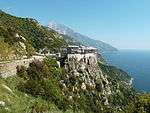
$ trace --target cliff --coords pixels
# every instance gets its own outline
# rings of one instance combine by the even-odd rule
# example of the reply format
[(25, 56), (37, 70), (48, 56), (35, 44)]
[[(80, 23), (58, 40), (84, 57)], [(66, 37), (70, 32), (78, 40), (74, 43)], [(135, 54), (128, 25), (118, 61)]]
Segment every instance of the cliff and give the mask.
[[(0, 101), (6, 104), (2, 107), (4, 111), (9, 113), (7, 109), (13, 112), (17, 113), (21, 112), (23, 113), (29, 111), (35, 110), (36, 112), (40, 111), (55, 112), (61, 113), (62, 112), (75, 112), (73, 111), (84, 113), (105, 113), (109, 112), (113, 113), (125, 111), (125, 107), (130, 101), (134, 99), (134, 92), (130, 83), (130, 77), (123, 71), (114, 67), (99, 63), (99, 61), (95, 62), (95, 58), (90, 57), (85, 60), (84, 58), (78, 60), (74, 57), (70, 58), (65, 58), (64, 65), (63, 67), (59, 67), (56, 60), (52, 59), (45, 59), (41, 61), (36, 60), (36, 61), (30, 63), (26, 68), (22, 67), (18, 68), (17, 75), (19, 76), (9, 77), (5, 79), (0, 78), (1, 81), (0, 86), (0, 91), (3, 91), (0, 95)], [(1, 99), (2, 95), (10, 95), (6, 98), (2, 98)], [(18, 103), (25, 103), (23, 107)], [(30, 99), (31, 104), (26, 100)], [(13, 100), (16, 103), (12, 103)], [(29, 109), (25, 109), (26, 106)], [(14, 98), (13, 95), (16, 95)], [(19, 98), (16, 98), (17, 95)], [(9, 99), (10, 101), (6, 100)]]
[[(134, 97), (134, 92), (130, 83), (131, 78), (128, 74), (121, 70), (111, 66), (105, 64), (105, 63), (101, 56), (94, 53), (80, 54), (68, 54), (66, 57), (59, 59), (48, 58), (40, 60), (34, 60), (33, 55), (40, 50), (45, 49), (53, 53), (60, 50), (68, 44), (65, 38), (60, 34), (52, 30), (48, 30), (43, 26), (39, 24), (36, 20), (27, 18), (21, 18), (10, 15), (0, 11), (0, 43), (1, 41), (0, 50), (0, 56), (7, 58), (14, 55), (20, 58), (15, 60), (9, 61), (4, 61), (0, 62), (0, 69), (1, 75), (8, 78), (0, 78), (0, 112), (17, 113), (30, 113), (37, 112), (41, 113), (48, 112), (54, 112), (58, 113), (67, 112), (71, 113), (75, 112), (88, 113), (106, 113), (110, 112), (112, 113), (121, 112), (125, 111), (125, 107)], [(61, 67), (58, 67), (57, 60), (61, 60)], [(6, 76), (14, 75), (17, 71), (17, 76), (8, 77)], [(28, 57), (28, 59), (23, 59), (23, 56)], [(16, 70), (17, 65), (23, 65), (18, 67), (18, 70)]]
[[(129, 101), (133, 99), (134, 97), (134, 92), (130, 83), (131, 77), (125, 72), (112, 66), (109, 66), (103, 63), (98, 62), (100, 61), (95, 61), (95, 57), (90, 57), (85, 59), (83, 58), (82, 57), (79, 61), (76, 57), (74, 57), (67, 59), (66, 59), (64, 67), (65, 67), (67, 73), (64, 78), (60, 81), (62, 86), (63, 94), (69, 96), (67, 97), (71, 99), (71, 102), (75, 102), (76, 98), (78, 100), (83, 92), (87, 96), (84, 98), (88, 98), (87, 94), (89, 94), (90, 95), (92, 100), (89, 102), (93, 102), (97, 101), (98, 102), (90, 105), (96, 107), (95, 109), (93, 108), (89, 109), (92, 111), (100, 112), (104, 112), (107, 108), (109, 110), (107, 111), (117, 112), (122, 111), (124, 110), (123, 106), (127, 105)], [(94, 96), (99, 100), (96, 100), (92, 98)], [(120, 109), (119, 111), (116, 109)], [(91, 107), (90, 106), (86, 105), (89, 107)], [(101, 106), (98, 105), (100, 104)]]
[[(76, 58), (73, 57), (66, 61), (65, 68), (67, 72), (66, 79), (64, 80), (62, 80), (64, 88), (64, 90), (70, 86), (71, 83), (72, 85), (72, 93), (76, 93), (76, 95), (75, 96), (79, 94), (82, 89), (82, 91), (89, 90), (95, 92), (95, 89), (99, 90), (101, 92), (97, 95), (103, 95), (102, 100), (104, 99), (104, 105), (108, 105), (109, 104), (107, 98), (108, 95), (111, 95), (111, 90), (109, 85), (110, 85), (109, 81), (107, 79), (107, 75), (104, 75), (102, 71), (99, 67), (97, 61), (95, 61), (95, 57), (89, 57), (86, 61), (83, 57), (79, 62)], [(74, 95), (69, 95), (72, 96)], [(66, 83), (68, 84), (65, 84)]]

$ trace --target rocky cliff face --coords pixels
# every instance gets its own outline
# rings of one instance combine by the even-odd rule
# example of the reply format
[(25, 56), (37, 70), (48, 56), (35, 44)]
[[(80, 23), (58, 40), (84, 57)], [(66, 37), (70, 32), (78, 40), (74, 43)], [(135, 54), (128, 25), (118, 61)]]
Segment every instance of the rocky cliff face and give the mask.
[[(65, 79), (62, 79), (60, 82), (62, 88), (63, 94), (68, 96), (68, 98), (71, 102), (75, 102), (76, 98), (80, 100), (81, 96), (81, 92), (87, 93), (88, 94), (92, 96), (95, 96), (95, 98), (99, 98), (100, 99), (95, 101), (100, 104), (101, 104), (101, 107), (97, 109), (101, 109), (102, 112), (104, 107), (105, 107), (108, 109), (110, 108), (114, 110), (118, 109), (118, 107), (121, 111), (123, 108), (121, 108), (122, 104), (126, 104), (128, 100), (127, 94), (128, 95), (132, 98), (132, 88), (131, 84), (129, 84), (131, 78), (125, 73), (121, 70), (117, 71), (114, 71), (119, 69), (113, 69), (114, 72), (112, 72), (111, 67), (107, 67), (106, 65), (107, 70), (103, 69), (105, 68), (104, 64), (97, 63), (92, 57), (89, 57), (86, 61), (86, 63), (84, 59), (81, 59), (79, 62), (75, 57), (71, 57), (73, 58), (66, 59), (64, 67), (66, 71)], [(118, 95), (118, 97), (120, 100), (118, 99), (120, 102), (119, 104), (113, 105), (114, 103), (117, 99), (114, 95)], [(115, 80), (114, 81), (115, 75), (117, 79), (117, 76), (120, 77), (120, 80), (116, 81)], [(123, 103), (121, 96), (123, 96), (123, 97), (125, 101)], [(95, 106), (99, 107), (100, 106), (96, 104), (93, 106)], [(95, 100), (93, 99), (92, 101), (94, 102)]]
[[(91, 88), (95, 88), (96, 86), (96, 81), (100, 81), (100, 84), (101, 82), (103, 92), (105, 92), (105, 94), (110, 94), (111, 92), (110, 90), (108, 91), (105, 90), (104, 87), (108, 89), (109, 89), (109, 84), (107, 78), (107, 76), (103, 75), (103, 74), (94, 58), (90, 57), (87, 61), (89, 62), (84, 62), (84, 59), (82, 59), (79, 61), (78, 62), (75, 58), (71, 58), (66, 65), (68, 72), (71, 76), (77, 77), (81, 77), (81, 81), (84, 83), (81, 83), (86, 85), (84, 86), (90, 86)], [(104, 86), (103, 82), (107, 83)]]
[[(82, 59), (79, 61), (75, 58), (70, 58), (68, 61), (68, 58), (65, 64), (65, 68), (67, 72), (66, 79), (61, 81), (62, 86), (64, 91), (64, 94), (67, 93), (68, 97), (71, 99), (75, 98), (77, 95), (79, 99), (80, 97), (80, 92), (83, 91), (89, 91), (95, 93), (96, 93), (102, 98), (104, 106), (105, 105), (109, 105), (107, 97), (110, 95), (111, 95), (111, 90), (109, 85), (110, 85), (109, 81), (107, 79), (107, 75), (103, 75), (103, 73), (99, 67), (97, 61), (96, 63), (94, 58), (93, 60), (91, 56), (88, 60), (88, 62), (85, 62), (84, 59)], [(98, 94), (97, 91), (94, 89), (96, 89), (100, 92)], [(70, 93), (68, 95), (68, 91), (67, 91), (68, 89)]]

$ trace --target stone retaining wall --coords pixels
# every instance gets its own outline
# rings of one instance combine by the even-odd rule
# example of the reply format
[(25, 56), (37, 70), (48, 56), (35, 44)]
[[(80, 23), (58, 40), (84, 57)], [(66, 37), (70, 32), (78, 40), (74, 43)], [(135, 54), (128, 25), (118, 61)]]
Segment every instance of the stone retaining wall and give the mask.
[(16, 67), (19, 65), (22, 65), (28, 67), (31, 62), (36, 59), (41, 60), (42, 60), (46, 57), (42, 56), (33, 56), (32, 58), (28, 59), (17, 60), (11, 61), (0, 62), (0, 77), (5, 77), (3, 78), (10, 76), (16, 75), (17, 71)]

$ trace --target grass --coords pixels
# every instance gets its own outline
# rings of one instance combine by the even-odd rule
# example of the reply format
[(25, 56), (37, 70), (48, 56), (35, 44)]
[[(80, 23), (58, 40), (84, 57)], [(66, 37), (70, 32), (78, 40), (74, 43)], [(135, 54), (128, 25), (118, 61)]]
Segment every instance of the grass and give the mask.
[[(9, 77), (5, 79), (4, 78), (0, 78), (0, 101), (1, 101), (5, 102), (5, 106), (1, 106), (0, 104), (0, 113), (63, 113), (55, 106), (56, 105), (40, 98), (36, 98), (32, 96), (19, 91), (17, 88), (18, 83), (22, 80), (18, 77)], [(70, 110), (69, 112), (69, 110), (64, 113), (71, 113), (72, 111)], [(36, 112), (37, 111), (39, 112)]]

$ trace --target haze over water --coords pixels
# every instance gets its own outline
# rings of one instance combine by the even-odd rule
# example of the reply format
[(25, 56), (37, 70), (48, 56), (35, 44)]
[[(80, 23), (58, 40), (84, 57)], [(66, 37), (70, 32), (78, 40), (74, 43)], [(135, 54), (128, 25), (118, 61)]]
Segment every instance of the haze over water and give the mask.
[(122, 69), (130, 74), (130, 76), (134, 78), (133, 84), (137, 90), (146, 91), (150, 92), (150, 49), (149, 51), (147, 50), (121, 50), (117, 52), (114, 52), (104, 53), (103, 56), (107, 61), (110, 64), (118, 67)]

